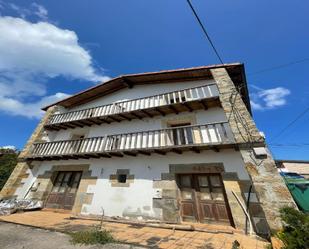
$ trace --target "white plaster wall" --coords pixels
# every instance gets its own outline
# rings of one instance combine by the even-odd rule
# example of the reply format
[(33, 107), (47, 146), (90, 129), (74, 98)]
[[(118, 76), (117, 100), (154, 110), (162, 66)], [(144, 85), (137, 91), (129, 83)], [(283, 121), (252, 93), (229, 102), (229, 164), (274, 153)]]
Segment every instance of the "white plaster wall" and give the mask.
[(210, 84), (215, 83), (215, 80), (198, 80), (200, 81), (195, 81), (181, 82), (173, 83), (153, 84), (137, 85), (132, 88), (125, 88), (118, 91), (102, 97), (90, 102), (68, 109), (68, 111), (72, 111), (84, 109), (103, 105), (110, 104), (117, 101), (135, 99), (160, 94), (178, 90)]
[(196, 120), (196, 124), (203, 124), (215, 122), (227, 121), (226, 115), (224, 113), (223, 109), (219, 107), (214, 107), (207, 110), (199, 110), (191, 112), (187, 112), (176, 114), (172, 114), (164, 116), (156, 116), (152, 118), (146, 118), (141, 120), (137, 119), (134, 119), (130, 121), (114, 122), (110, 124), (92, 125), (91, 127), (87, 127), (71, 129), (56, 131), (48, 131), (48, 136), (50, 141), (56, 141), (70, 139), (72, 134), (81, 133), (85, 133), (87, 137), (92, 137), (124, 133), (140, 131), (144, 131), (165, 128), (161, 125), (166, 121), (184, 117), (191, 117)]
[[(139, 155), (136, 157), (125, 156), (121, 158), (116, 157), (104, 159), (75, 160), (42, 162), (37, 173), (26, 179), (25, 184), (30, 184), (39, 174), (43, 174), (46, 170), (50, 170), (53, 165), (63, 165), (86, 164), (91, 164), (90, 168), (92, 175), (98, 177), (96, 184), (88, 187), (87, 193), (94, 193), (93, 199), (91, 205), (83, 205), (82, 214), (102, 214), (102, 207), (106, 216), (123, 216), (123, 213), (130, 212), (141, 212), (143, 216), (147, 216), (151, 217), (155, 215), (156, 210), (152, 210), (152, 198), (156, 196), (157, 189), (153, 189), (153, 180), (161, 180), (161, 173), (169, 173), (169, 164), (211, 163), (223, 163), (226, 172), (237, 172), (240, 180), (249, 180), (249, 177), (244, 167), (243, 161), (239, 152), (231, 149), (218, 152), (208, 151), (203, 151), (199, 154), (191, 152), (186, 152), (180, 155), (172, 153), (169, 153), (164, 156), (155, 154), (148, 156)], [(134, 174), (134, 182), (128, 187), (112, 187), (109, 179), (111, 174), (116, 174), (117, 169), (130, 169), (130, 174)], [(24, 195), (26, 189), (18, 191), (20, 196)]]

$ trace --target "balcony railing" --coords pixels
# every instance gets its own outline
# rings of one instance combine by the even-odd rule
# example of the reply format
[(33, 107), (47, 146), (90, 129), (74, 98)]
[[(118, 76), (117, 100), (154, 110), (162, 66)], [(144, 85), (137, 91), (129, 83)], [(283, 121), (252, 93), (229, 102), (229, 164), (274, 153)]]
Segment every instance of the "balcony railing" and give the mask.
[(168, 152), (172, 152), (181, 153), (185, 150), (192, 150), (198, 152), (202, 149), (213, 149), (217, 150), (222, 146), (231, 145), (235, 143), (227, 122), (220, 122), (201, 125), (187, 126), (157, 130), (146, 131), (104, 136), (102, 137), (95, 137), (76, 140), (69, 140), (34, 144), (32, 154), (28, 159), (35, 160), (54, 160), (76, 158), (105, 157), (129, 155), (145, 154), (149, 155), (154, 152), (161, 154)]
[(185, 89), (166, 93), (152, 96), (135, 99), (131, 100), (121, 101), (110, 104), (87, 109), (52, 115), (49, 121), (45, 127), (48, 129), (56, 129), (72, 128), (85, 125), (100, 124), (106, 122), (108, 123), (116, 121), (129, 120), (137, 118), (151, 117), (157, 115), (162, 115), (186, 111), (190, 111), (203, 108), (207, 108), (207, 104), (213, 105), (217, 105), (219, 93), (216, 84), (209, 84), (203, 86)]

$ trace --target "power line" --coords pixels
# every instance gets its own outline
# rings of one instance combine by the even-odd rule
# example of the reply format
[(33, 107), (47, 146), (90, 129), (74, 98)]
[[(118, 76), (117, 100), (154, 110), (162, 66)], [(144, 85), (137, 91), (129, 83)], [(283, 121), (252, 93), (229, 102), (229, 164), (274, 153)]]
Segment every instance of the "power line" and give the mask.
[(309, 58), (306, 58), (301, 60), (295, 61), (294, 61), (287, 63), (276, 66), (275, 66), (268, 68), (260, 70), (255, 72), (249, 73), (246, 75), (253, 75), (262, 73), (275, 70), (280, 69), (284, 67), (287, 67), (292, 65), (301, 63), (309, 61)]
[(272, 140), (273, 143), (276, 139), (277, 139), (289, 128), (295, 123), (309, 111), (309, 107), (307, 107), (304, 111), (300, 113), (297, 117), (284, 127)]
[(300, 147), (309, 146), (309, 143), (302, 143), (286, 144), (274, 144), (270, 143), (269, 146), (276, 147)]
[(191, 9), (194, 15), (202, 29), (205, 35), (213, 49), (216, 55), (221, 63), (222, 64), (224, 64), (223, 60), (221, 58), (210, 37), (206, 30), (206, 29), (202, 23), (198, 15), (190, 1), (191, 0), (187, 0), (187, 2)]

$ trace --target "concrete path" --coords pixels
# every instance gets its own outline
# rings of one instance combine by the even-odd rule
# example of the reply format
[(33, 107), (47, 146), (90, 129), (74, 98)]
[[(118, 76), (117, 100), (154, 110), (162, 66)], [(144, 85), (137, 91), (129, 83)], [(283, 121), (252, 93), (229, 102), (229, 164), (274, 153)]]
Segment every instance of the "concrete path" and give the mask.
[(62, 233), (56, 232), (35, 228), (14, 224), (0, 222), (0, 248), (3, 249), (131, 249), (135, 249), (139, 248), (128, 245), (112, 244), (91, 246), (72, 245), (70, 242), (70, 236)]

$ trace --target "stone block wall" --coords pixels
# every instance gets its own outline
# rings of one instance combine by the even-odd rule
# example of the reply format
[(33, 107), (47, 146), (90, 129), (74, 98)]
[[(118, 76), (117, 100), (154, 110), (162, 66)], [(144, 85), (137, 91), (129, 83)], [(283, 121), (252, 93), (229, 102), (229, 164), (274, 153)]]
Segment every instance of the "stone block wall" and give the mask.
[[(266, 146), (264, 139), (260, 134), (251, 115), (250, 114), (233, 82), (229, 76), (225, 68), (210, 69), (212, 74), (216, 82), (220, 93), (220, 100), (222, 107), (224, 110), (235, 139), (236, 143), (238, 143), (242, 157), (244, 161), (246, 169), (249, 174), (262, 210), (258, 208), (252, 208), (251, 212), (255, 211), (256, 215), (265, 215), (267, 224), (261, 224), (268, 232), (281, 229), (282, 225), (279, 215), (279, 210), (282, 206), (291, 205), (296, 206), (284, 182), (277, 171), (275, 163)], [(268, 152), (264, 159), (258, 159), (255, 155), (253, 149), (255, 147), (264, 147)]]

